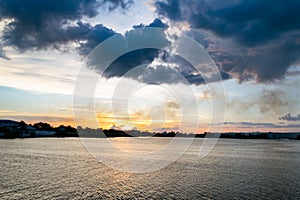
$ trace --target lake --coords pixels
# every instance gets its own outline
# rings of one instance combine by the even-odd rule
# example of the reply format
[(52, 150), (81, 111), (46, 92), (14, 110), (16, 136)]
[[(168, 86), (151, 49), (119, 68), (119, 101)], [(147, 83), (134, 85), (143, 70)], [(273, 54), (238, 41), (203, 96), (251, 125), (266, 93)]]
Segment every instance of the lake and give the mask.
[[(300, 199), (300, 141), (278, 140), (258, 140), (220, 139), (210, 154), (201, 160), (198, 156), (199, 150), (203, 140), (202, 138), (195, 139), (191, 147), (176, 161), (164, 168), (151, 172), (138, 174), (119, 171), (106, 166), (93, 157), (86, 149), (79, 138), (34, 138), (28, 139), (0, 140), (0, 163), (1, 167), (0, 176), (0, 199), (63, 199), (67, 198), (78, 199), (175, 199)], [(171, 138), (115, 138), (110, 140), (116, 145), (127, 151), (144, 151), (156, 149), (168, 143)], [(120, 166), (125, 163), (127, 158), (117, 155), (112, 151), (110, 156), (107, 152), (105, 156), (114, 158)], [(93, 139), (97, 144), (97, 139)]]

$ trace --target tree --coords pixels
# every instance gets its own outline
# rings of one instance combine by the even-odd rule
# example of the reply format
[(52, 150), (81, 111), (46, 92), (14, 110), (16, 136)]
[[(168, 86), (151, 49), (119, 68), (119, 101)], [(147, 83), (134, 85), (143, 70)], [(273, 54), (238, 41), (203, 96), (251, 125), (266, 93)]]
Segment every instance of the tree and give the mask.
[(32, 126), (35, 128), (39, 130), (44, 130), (49, 131), (53, 130), (52, 126), (51, 125), (47, 123), (39, 122), (40, 123), (36, 123)]
[(20, 126), (21, 130), (25, 130), (27, 126), (27, 125), (24, 121), (20, 121), (19, 124), (19, 128)]

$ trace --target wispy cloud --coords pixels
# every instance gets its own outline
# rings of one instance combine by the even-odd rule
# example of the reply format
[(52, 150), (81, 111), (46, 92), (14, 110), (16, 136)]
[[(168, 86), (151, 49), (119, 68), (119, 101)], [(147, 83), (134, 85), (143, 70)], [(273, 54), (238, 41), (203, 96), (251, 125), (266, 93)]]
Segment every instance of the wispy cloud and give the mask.
[(251, 94), (247, 94), (250, 96), (244, 97), (236, 97), (231, 100), (227, 102), (227, 108), (232, 110), (235, 109), (237, 113), (249, 113), (250, 110), (257, 109), (260, 111), (255, 114), (270, 115), (279, 114), (290, 108), (292, 100), (287, 97), (286, 92), (278, 88), (279, 89), (264, 89), (251, 96)]
[[(224, 122), (216, 125), (224, 124), (224, 127), (228, 129), (229, 128), (231, 128), (233, 130), (238, 129), (240, 130), (247, 129), (255, 131), (262, 129), (270, 130), (279, 129), (285, 129), (300, 128), (300, 124), (279, 124), (263, 122), (262, 123), (258, 122)], [(217, 124), (209, 124), (213, 126)]]
[(292, 121), (300, 121), (300, 115), (294, 116), (293, 116), (289, 113), (281, 117), (279, 117), (279, 120)]
[(45, 93), (64, 94), (72, 94), (74, 85), (76, 78), (77, 73), (80, 68), (83, 64), (75, 56), (70, 54), (58, 55), (54, 52), (24, 53), (26, 54), (19, 55), (15, 52), (11, 51), (11, 56), (12, 60), (1, 60), (0, 85), (3, 86), (11, 87), (25, 90), (34, 91)]

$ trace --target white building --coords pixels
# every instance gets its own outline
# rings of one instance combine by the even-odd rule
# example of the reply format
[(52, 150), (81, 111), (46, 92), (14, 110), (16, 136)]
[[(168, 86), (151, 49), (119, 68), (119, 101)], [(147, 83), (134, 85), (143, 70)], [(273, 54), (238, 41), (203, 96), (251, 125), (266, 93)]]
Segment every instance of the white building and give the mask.
[(19, 126), (19, 122), (11, 120), (0, 120), (0, 127), (15, 127)]
[[(9, 120), (0, 120), (0, 128), (4, 127), (11, 128), (15, 128), (19, 126), (18, 122), (17, 121)], [(0, 137), (2, 137), (6, 134), (5, 133), (0, 131)]]
[(40, 137), (51, 136), (55, 135), (57, 133), (54, 131), (49, 131), (41, 130), (37, 130), (35, 131), (36, 137)]

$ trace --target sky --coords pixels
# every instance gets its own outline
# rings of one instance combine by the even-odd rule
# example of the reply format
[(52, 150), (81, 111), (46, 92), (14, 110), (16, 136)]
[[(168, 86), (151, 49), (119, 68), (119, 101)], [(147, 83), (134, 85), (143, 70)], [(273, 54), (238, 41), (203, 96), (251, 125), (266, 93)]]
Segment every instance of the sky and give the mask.
[[(300, 2), (296, 0), (279, 1), (261, 0), (139, 0), (49, 0), (45, 1), (33, 0), (0, 0), (0, 119), (24, 120), (29, 123), (44, 121), (56, 126), (61, 124), (95, 128), (119, 128), (124, 130), (177, 131), (199, 133), (206, 131), (217, 130), (221, 127), (223, 132), (253, 132), (260, 131), (297, 132), (300, 127), (299, 83), (300, 75)], [(139, 44), (154, 45), (155, 42), (160, 48), (146, 48), (133, 50), (117, 57), (103, 70), (101, 66), (111, 57), (127, 48), (133, 48)], [(204, 53), (200, 55), (191, 44), (178, 45), (181, 37), (186, 36), (199, 45)], [(179, 54), (185, 54), (191, 58), (202, 58), (206, 61), (195, 65)], [(89, 91), (92, 95), (92, 100), (86, 95)], [(82, 72), (86, 78), (81, 80)], [(92, 66), (90, 61), (97, 62)], [(78, 93), (78, 87), (82, 93)]]

